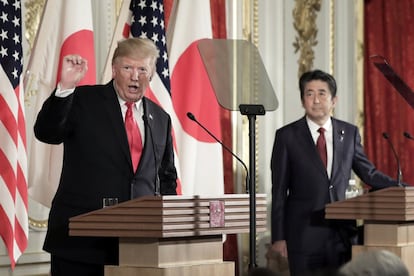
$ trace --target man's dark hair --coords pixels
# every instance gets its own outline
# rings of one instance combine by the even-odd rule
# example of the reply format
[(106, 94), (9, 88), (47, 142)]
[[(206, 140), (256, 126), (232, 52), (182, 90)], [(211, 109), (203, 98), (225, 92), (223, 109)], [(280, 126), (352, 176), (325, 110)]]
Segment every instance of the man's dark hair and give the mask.
[(319, 70), (312, 70), (314, 71), (310, 71), (306, 72), (300, 77), (299, 84), (301, 99), (303, 100), (304, 96), (304, 92), (305, 86), (308, 82), (315, 80), (319, 80), (327, 83), (332, 97), (335, 97), (337, 89), (336, 82), (333, 76), (323, 71)]

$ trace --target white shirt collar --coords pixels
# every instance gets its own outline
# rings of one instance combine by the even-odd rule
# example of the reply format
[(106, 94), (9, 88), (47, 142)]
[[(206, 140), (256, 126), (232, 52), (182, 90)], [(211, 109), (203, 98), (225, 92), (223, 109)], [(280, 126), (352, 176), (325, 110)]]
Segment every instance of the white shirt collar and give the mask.
[(308, 125), (311, 132), (312, 133), (317, 133), (319, 128), (322, 127), (327, 131), (325, 132), (331, 132), (332, 130), (332, 122), (331, 118), (328, 119), (323, 126), (320, 126), (314, 122), (307, 116), (306, 115), (306, 120)]

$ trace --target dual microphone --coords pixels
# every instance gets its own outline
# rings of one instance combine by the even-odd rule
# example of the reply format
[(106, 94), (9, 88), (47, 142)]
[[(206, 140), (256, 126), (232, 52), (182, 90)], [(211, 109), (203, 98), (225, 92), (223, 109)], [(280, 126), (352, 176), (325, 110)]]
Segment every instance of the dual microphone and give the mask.
[[(245, 163), (231, 150), (221, 141), (213, 134), (202, 124), (199, 122), (191, 112), (187, 112), (187, 117), (191, 120), (195, 122), (205, 131), (227, 151), (241, 163), (244, 168), (246, 172), (246, 191), (248, 191), (249, 185), (248, 179), (249, 179), (248, 173), (248, 169)], [(402, 178), (403, 180), (401, 166), (399, 158), (392, 143), (389, 135), (387, 132), (383, 132), (383, 138), (386, 139), (389, 144), (397, 163), (397, 182), (398, 186), (404, 186), (402, 183)], [(406, 132), (402, 133), (407, 139), (414, 140), (414, 138), (410, 133)], [(343, 136), (343, 131), (341, 133)]]
[[(205, 131), (227, 151), (237, 160), (241, 163), (245, 170), (246, 174), (246, 192), (250, 191), (249, 190), (249, 176), (248, 169), (245, 163), (231, 150), (202, 124), (201, 124), (191, 112), (188, 112), (187, 115), (188, 118), (196, 123)], [(397, 163), (397, 182), (398, 186), (404, 186), (402, 183), (402, 179), (403, 179), (400, 161), (389, 135), (387, 132), (383, 132), (382, 135), (384, 139), (386, 139), (389, 144)], [(156, 156), (154, 145), (153, 146), (154, 157), (155, 165), (155, 172), (156, 177), (155, 182), (155, 195), (160, 196), (160, 186), (158, 172)], [(144, 114), (143, 119), (145, 124), (149, 127), (151, 139), (153, 142), (152, 130), (148, 122), (148, 119)], [(414, 140), (414, 137), (409, 133), (405, 131), (403, 134), (404, 137), (411, 140)]]
[[(382, 134), (384, 139), (386, 139), (389, 144), (397, 163), (397, 182), (398, 186), (404, 186), (402, 183), (402, 172), (399, 158), (397, 153), (396, 152), (392, 142), (391, 141), (389, 134), (387, 132), (383, 132)], [(411, 134), (407, 132), (403, 132), (403, 136), (407, 138), (407, 139), (414, 140), (414, 138)]]

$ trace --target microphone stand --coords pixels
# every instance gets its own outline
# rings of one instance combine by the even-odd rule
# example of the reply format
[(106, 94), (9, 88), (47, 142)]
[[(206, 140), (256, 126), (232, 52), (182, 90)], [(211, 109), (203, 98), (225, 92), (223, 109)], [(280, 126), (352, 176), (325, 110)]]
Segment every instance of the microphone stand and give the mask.
[(160, 181), (158, 173), (158, 168), (156, 154), (153, 136), (152, 131), (152, 127), (151, 127), (147, 117), (145, 114), (142, 117), (145, 126), (148, 127), (151, 140), (153, 154), (155, 167), (154, 172), (155, 170), (155, 177), (154, 181), (155, 189), (154, 195), (157, 196), (161, 196), (160, 187)]
[(230, 149), (220, 140), (212, 133), (202, 124), (199, 122), (191, 112), (188, 112), (187, 115), (188, 118), (196, 123), (207, 133), (216, 141), (228, 152), (238, 161), (241, 163), (244, 168), (246, 173), (245, 183), (246, 187), (245, 185), (246, 192), (248, 191), (249, 181), (249, 172), (247, 167), (245, 163)]
[(256, 185), (255, 181), (256, 171), (255, 154), (256, 136), (255, 129), (256, 115), (265, 115), (265, 110), (263, 105), (244, 104), (240, 104), (239, 107), (241, 114), (247, 116), (249, 121), (249, 163), (250, 173), (248, 190), (249, 196), (250, 211), (249, 238), (249, 270), (251, 270), (257, 266), (256, 259)]
[(386, 139), (389, 144), (393, 154), (396, 160), (397, 164), (397, 184), (399, 187), (403, 187), (402, 182), (402, 172), (399, 158), (397, 153), (396, 152), (392, 142), (391, 141), (388, 133), (384, 132), (383, 133), (383, 138)]

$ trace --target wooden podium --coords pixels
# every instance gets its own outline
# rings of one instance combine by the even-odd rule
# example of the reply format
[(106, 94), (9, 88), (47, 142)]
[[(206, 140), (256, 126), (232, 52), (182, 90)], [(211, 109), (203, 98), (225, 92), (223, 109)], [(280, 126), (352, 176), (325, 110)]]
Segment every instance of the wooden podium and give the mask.
[(352, 251), (353, 256), (365, 251), (375, 249), (385, 249), (394, 253), (400, 257), (406, 265), (411, 275), (414, 275), (414, 187), (392, 187), (366, 194), (353, 198), (333, 203), (326, 205), (326, 218), (331, 219), (359, 219), (364, 220), (364, 246), (353, 246)]
[[(217, 197), (187, 196), (154, 196), (142, 197), (71, 218), (69, 223), (70, 235), (79, 236), (119, 237), (119, 266), (105, 266), (105, 276), (129, 276), (136, 275), (159, 276), (205, 276), (215, 275), (224, 276), (235, 275), (234, 262), (223, 262), (223, 234), (249, 233), (249, 194), (229, 194)], [(266, 219), (267, 213), (266, 198), (265, 194), (257, 194), (256, 199), (256, 232), (262, 232), (266, 231)]]

